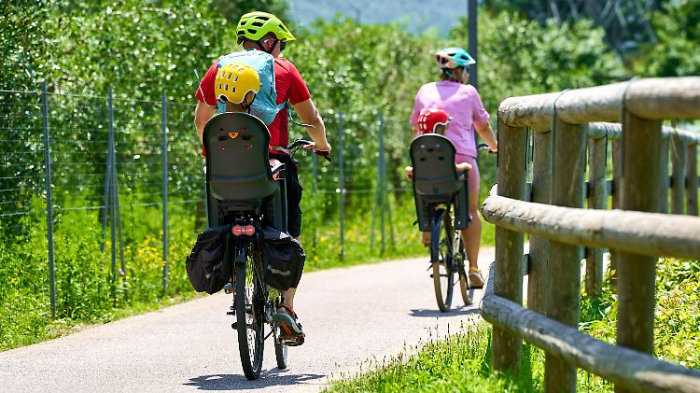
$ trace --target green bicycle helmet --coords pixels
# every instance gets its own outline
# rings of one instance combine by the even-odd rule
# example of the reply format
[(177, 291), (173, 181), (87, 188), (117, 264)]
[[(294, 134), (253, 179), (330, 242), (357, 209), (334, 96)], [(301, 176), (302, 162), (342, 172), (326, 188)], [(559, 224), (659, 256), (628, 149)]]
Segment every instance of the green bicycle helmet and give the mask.
[(270, 13), (255, 11), (242, 16), (238, 24), (236, 32), (239, 45), (245, 39), (253, 41), (258, 41), (268, 33), (272, 33), (276, 36), (278, 40), (294, 41), (296, 39), (280, 19)]

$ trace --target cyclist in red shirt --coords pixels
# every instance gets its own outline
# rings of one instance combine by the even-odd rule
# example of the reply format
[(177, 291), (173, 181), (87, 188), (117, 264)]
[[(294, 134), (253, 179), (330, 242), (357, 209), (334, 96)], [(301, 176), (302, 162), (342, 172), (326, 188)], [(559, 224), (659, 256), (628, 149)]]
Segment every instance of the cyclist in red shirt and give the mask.
[[(275, 59), (275, 80), (278, 105), (288, 100), (302, 122), (313, 126), (306, 129), (314, 144), (306, 147), (313, 150), (331, 152), (331, 147), (326, 138), (325, 125), (311, 98), (308, 88), (295, 66), (287, 60), (279, 57), (288, 42), (296, 40), (294, 36), (278, 18), (271, 14), (263, 12), (252, 12), (242, 16), (237, 28), (237, 41), (246, 50), (261, 50), (271, 54)], [(286, 164), (287, 172), (288, 228), (291, 236), (299, 240), (301, 233), (301, 212), (300, 203), (303, 190), (299, 182), (296, 163), (290, 157), (287, 150), (289, 140), (288, 127), (288, 109), (284, 107), (269, 126), (271, 137), (270, 148), (270, 156)], [(215, 62), (206, 73), (195, 96), (199, 101), (195, 114), (195, 123), (201, 142), (205, 124), (216, 112), (215, 81), (219, 63)], [(293, 308), (293, 301), (297, 288), (281, 291), (282, 303), (275, 317), (287, 335), (303, 336), (301, 325)]]

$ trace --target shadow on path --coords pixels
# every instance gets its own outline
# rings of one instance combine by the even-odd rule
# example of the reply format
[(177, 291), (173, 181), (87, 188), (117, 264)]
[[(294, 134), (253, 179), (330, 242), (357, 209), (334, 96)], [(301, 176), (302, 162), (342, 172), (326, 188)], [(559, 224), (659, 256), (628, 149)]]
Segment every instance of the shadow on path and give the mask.
[(236, 390), (250, 390), (259, 389), (272, 386), (285, 386), (294, 385), (325, 377), (325, 375), (315, 374), (286, 374), (285, 370), (274, 369), (261, 372), (260, 380), (248, 381), (243, 374), (220, 374), (204, 375), (192, 378), (183, 385), (190, 386), (194, 386), (201, 390), (213, 391)]
[(433, 318), (449, 316), (462, 315), (470, 315), (479, 313), (479, 309), (471, 304), (470, 306), (454, 307), (448, 312), (442, 312), (437, 309), (414, 309), (410, 310), (410, 314), (412, 317)]

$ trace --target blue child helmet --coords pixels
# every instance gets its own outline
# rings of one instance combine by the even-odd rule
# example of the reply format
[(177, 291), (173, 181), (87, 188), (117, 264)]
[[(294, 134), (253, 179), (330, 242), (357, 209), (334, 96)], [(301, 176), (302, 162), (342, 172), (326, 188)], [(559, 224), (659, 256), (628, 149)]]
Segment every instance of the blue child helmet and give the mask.
[(443, 68), (453, 69), (459, 67), (466, 67), (470, 65), (476, 64), (476, 61), (471, 57), (467, 51), (459, 47), (450, 47), (437, 51), (435, 55), (437, 64), (439, 68)]

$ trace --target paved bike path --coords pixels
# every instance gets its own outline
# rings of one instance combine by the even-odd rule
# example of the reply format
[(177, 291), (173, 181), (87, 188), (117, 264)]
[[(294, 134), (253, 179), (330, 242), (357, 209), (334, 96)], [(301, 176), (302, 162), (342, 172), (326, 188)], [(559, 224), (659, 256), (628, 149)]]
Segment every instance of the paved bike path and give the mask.
[[(440, 313), (437, 308), (427, 261), (427, 257), (309, 273), (304, 276), (295, 302), (307, 335), (306, 344), (289, 350), (290, 367), (286, 370), (276, 369), (272, 345), (267, 345), (262, 378), (256, 381), (246, 381), (241, 369), (235, 332), (230, 328), (232, 317), (225, 315), (231, 298), (222, 294), (209, 296), (154, 312), (94, 327), (72, 335), (47, 342), (0, 353), (0, 392), (182, 392), (252, 390), (265, 392), (318, 391), (332, 378), (358, 372), (361, 363), (374, 359), (379, 361), (435, 336), (457, 331), (461, 323), (476, 317), (481, 290), (472, 291), (473, 305), (464, 308), (456, 286), (452, 312)], [(493, 260), (493, 249), (484, 249), (480, 258), (483, 271), (488, 272), (487, 263)]]

